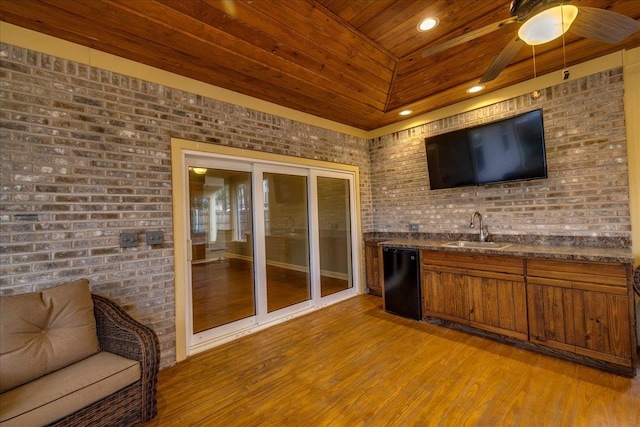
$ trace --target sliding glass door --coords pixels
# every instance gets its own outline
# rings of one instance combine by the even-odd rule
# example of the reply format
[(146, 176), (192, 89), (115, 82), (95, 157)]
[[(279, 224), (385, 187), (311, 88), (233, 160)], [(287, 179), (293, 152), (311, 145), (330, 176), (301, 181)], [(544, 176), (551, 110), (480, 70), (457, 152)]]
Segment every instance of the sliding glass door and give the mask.
[(245, 171), (198, 167), (189, 167), (189, 173), (191, 260), (191, 284), (193, 333), (198, 333), (255, 316), (256, 306), (253, 261), (253, 252), (252, 173)]
[(317, 176), (317, 203), (320, 268), (320, 282), (321, 296), (324, 297), (353, 287), (351, 247), (351, 235), (352, 231), (351, 222), (349, 180), (345, 178)]
[(267, 312), (271, 312), (303, 302), (311, 299), (311, 285), (309, 271), (309, 241), (307, 176), (263, 172), (264, 190), (264, 236), (266, 263), (266, 282)]
[(191, 344), (208, 342), (300, 313), (355, 294), (353, 267), (353, 249), (355, 206), (352, 194), (354, 190), (353, 176), (347, 173), (337, 173), (309, 168), (247, 162), (193, 155), (187, 157), (188, 170), (190, 250), (189, 292)]

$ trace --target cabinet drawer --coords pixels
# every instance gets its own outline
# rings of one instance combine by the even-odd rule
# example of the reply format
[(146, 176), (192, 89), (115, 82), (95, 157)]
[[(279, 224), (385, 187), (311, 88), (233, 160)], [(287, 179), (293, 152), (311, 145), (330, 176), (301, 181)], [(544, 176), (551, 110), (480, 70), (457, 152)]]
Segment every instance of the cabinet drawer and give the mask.
[[(625, 264), (570, 261), (566, 260), (526, 259), (526, 275), (529, 282), (549, 285), (554, 286), (562, 286), (562, 281), (568, 282), (563, 286), (568, 286), (568, 283), (572, 283), (571, 287), (585, 289), (589, 288), (589, 284), (594, 284), (603, 285), (607, 287), (617, 287), (627, 289), (628, 285), (627, 280), (627, 268)], [(606, 291), (606, 287), (600, 290)]]
[(421, 263), (424, 268), (441, 267), (443, 272), (448, 268), (455, 269), (457, 272), (465, 274), (473, 274), (473, 272), (490, 272), (523, 276), (524, 272), (524, 259), (520, 257), (515, 257), (499, 255), (489, 255), (473, 253), (465, 253), (425, 250), (421, 250)]

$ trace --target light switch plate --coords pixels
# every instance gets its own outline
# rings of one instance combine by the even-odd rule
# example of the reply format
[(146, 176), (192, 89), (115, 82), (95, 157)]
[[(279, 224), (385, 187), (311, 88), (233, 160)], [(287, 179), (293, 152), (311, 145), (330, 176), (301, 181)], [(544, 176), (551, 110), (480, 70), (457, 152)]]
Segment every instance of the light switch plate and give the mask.
[(147, 245), (159, 245), (163, 244), (163, 231), (159, 230), (161, 231), (149, 231), (146, 233), (146, 237)]
[(133, 247), (137, 247), (138, 245), (138, 237), (137, 233), (121, 233), (120, 236), (120, 247), (122, 248)]

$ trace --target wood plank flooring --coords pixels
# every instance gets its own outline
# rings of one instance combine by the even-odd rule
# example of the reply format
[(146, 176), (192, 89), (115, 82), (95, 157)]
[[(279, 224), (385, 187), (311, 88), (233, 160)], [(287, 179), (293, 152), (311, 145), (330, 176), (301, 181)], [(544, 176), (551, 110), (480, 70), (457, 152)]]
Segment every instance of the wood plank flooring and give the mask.
[[(255, 315), (255, 302), (252, 263), (234, 259), (192, 264), (193, 323), (194, 332), (198, 333), (219, 326)], [(307, 273), (277, 267), (267, 266), (267, 295), (268, 313), (310, 299), (310, 292)], [(349, 281), (321, 275), (321, 293), (323, 297), (349, 288)]]
[(147, 426), (524, 426), (640, 426), (640, 377), (629, 379), (443, 327), (401, 318), (382, 311), (380, 297), (361, 295), (192, 357), (180, 364), (159, 372), (159, 416)]

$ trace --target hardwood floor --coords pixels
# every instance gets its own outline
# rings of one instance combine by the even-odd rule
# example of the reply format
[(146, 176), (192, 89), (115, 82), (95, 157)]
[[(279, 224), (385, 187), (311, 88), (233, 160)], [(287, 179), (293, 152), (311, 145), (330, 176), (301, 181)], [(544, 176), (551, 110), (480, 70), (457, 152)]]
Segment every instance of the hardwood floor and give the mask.
[(250, 263), (234, 260), (224, 260), (220, 261), (196, 264), (192, 265), (193, 321), (194, 332), (199, 332), (254, 315), (255, 311), (253, 284), (253, 271)]
[(197, 355), (178, 365), (159, 372), (159, 416), (147, 426), (410, 426), (589, 426), (604, 425), (620, 427), (640, 425), (640, 377), (629, 379), (442, 327), (401, 318), (382, 311), (380, 297), (362, 295)]
[[(193, 326), (195, 334), (200, 332), (254, 315), (255, 307), (252, 264), (243, 260), (231, 259), (192, 264)], [(296, 304), (310, 298), (310, 292), (307, 273), (269, 266), (267, 272), (268, 281), (267, 290), (267, 303), (269, 312)], [(349, 285), (349, 281), (322, 275), (321, 280), (321, 296), (325, 296), (347, 289)]]

